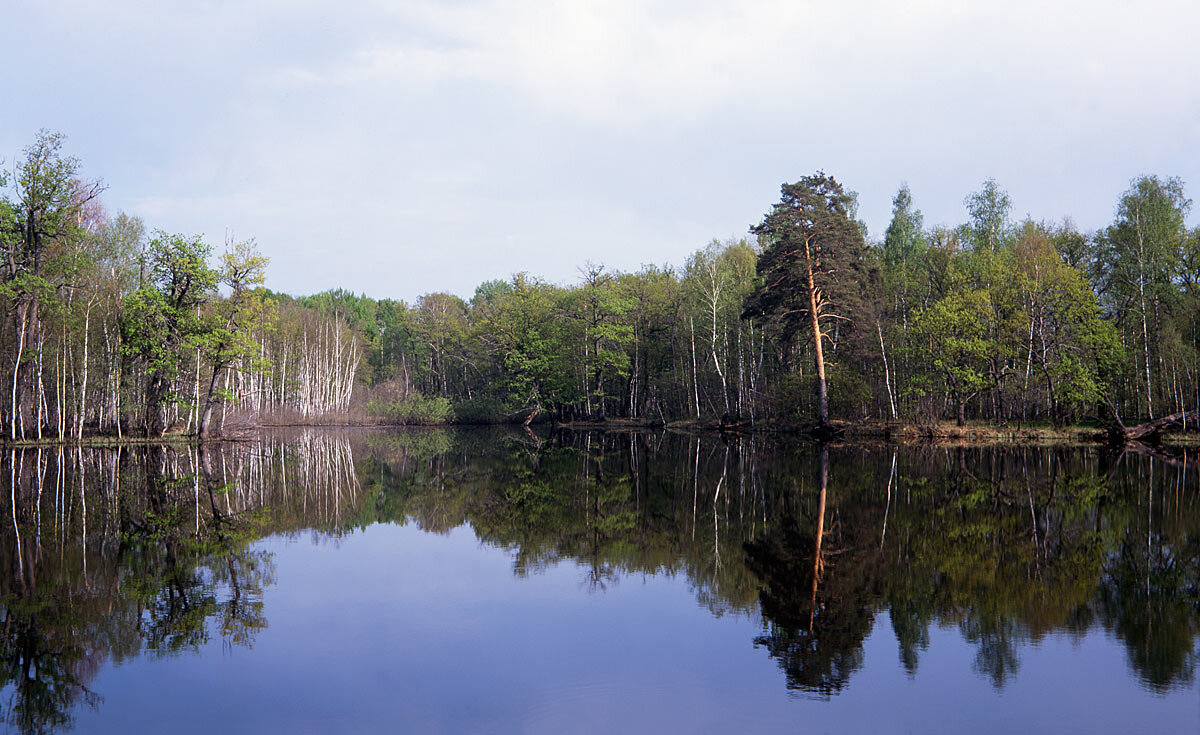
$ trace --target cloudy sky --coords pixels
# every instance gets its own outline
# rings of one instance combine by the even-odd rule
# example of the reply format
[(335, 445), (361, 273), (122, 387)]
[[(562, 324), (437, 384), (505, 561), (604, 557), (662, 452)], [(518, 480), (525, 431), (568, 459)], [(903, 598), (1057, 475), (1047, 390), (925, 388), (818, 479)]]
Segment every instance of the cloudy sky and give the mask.
[(1010, 192), (1016, 215), (1056, 221), (1068, 215), (1085, 231), (1110, 223), (1118, 196), (1139, 173), (1182, 177), (1194, 198), (1200, 190), (1200, 3), (1161, 1), (854, 2), (657, 0), (308, 2), (304, 0), (132, 2), (13, 0), (4, 11), (5, 99), (0, 117), (0, 156), (10, 165), (41, 127), (61, 131), (88, 175), (106, 181), (105, 207), (142, 216), (151, 228), (205, 235), (213, 244), (253, 236), (271, 260), (268, 286), (295, 294), (340, 287), (406, 300), (437, 289), (469, 296), (479, 282), (525, 270), (559, 283), (573, 282), (587, 260), (630, 271), (645, 263), (677, 264), (712, 238), (742, 237), (777, 198), (780, 184), (822, 169), (860, 193), (861, 213), (875, 235), (886, 227), (895, 190), (906, 180), (928, 224), (964, 222), (963, 198), (990, 175)]

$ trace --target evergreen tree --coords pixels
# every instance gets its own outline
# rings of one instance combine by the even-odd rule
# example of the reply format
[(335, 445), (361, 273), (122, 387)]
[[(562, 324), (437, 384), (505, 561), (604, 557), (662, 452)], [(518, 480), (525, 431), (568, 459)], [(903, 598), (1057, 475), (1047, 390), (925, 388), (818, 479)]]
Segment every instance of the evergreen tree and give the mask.
[(831, 339), (830, 323), (838, 319), (851, 324), (861, 298), (861, 289), (867, 278), (865, 241), (861, 229), (850, 215), (851, 198), (837, 181), (822, 172), (781, 187), (781, 199), (752, 231), (766, 240), (766, 247), (758, 259), (756, 288), (746, 300), (745, 316), (761, 315), (775, 319), (788, 338), (806, 324), (812, 336), (817, 371), (818, 425), (825, 426), (829, 420), (824, 342)]

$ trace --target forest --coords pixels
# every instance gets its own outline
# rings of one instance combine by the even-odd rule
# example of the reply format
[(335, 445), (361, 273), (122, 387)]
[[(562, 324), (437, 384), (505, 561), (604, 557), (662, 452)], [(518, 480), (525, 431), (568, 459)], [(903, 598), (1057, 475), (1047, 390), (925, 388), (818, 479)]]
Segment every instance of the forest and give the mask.
[(1009, 195), (991, 178), (964, 198), (965, 222), (927, 227), (908, 186), (898, 188), (887, 230), (874, 235), (857, 216), (857, 195), (820, 171), (787, 185), (743, 238), (714, 240), (693, 252), (682, 265), (645, 265), (633, 273), (585, 262), (575, 283), (560, 285), (524, 272), (482, 283), (469, 298), (433, 291), (410, 302), (333, 290), (303, 297), (277, 293), (264, 287), (267, 263), (253, 240), (227, 240), (219, 253), (201, 237), (149, 230), (138, 216), (104, 210), (102, 183), (84, 177), (81, 163), (63, 150), (64, 136), (44, 131), (0, 176), (0, 304), (5, 318), (0, 333), (0, 426), (6, 439), (78, 440), (87, 435), (219, 434), (224, 426), (264, 423), (635, 422), (768, 427), (837, 421), (929, 425), (942, 421), (1062, 425), (1143, 420), (1200, 406), (1200, 228), (1187, 227), (1191, 204), (1178, 178), (1140, 176), (1117, 198), (1112, 223), (1094, 232), (1079, 231), (1068, 217), (1056, 222), (1014, 221)]

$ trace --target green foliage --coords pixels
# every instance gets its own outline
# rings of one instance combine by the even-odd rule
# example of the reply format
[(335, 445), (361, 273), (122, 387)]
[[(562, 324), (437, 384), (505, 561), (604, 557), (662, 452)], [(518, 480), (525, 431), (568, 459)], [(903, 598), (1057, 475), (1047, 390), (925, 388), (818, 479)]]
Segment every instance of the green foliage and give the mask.
[(158, 410), (158, 418), (151, 430), (160, 435), (165, 428), (163, 411), (168, 403), (183, 399), (170, 391), (171, 382), (177, 377), (192, 351), (203, 343), (211, 331), (210, 323), (201, 315), (201, 308), (215, 293), (220, 274), (207, 263), (212, 249), (200, 238), (160, 232), (150, 241), (145, 258), (146, 283), (124, 299), (121, 319), (122, 349), (125, 355), (142, 362), (149, 377), (147, 403)]
[(582, 396), (581, 386), (575, 382), (570, 368), (572, 355), (566, 348), (569, 333), (563, 319), (565, 292), (519, 273), (511, 280), (511, 291), (497, 295), (493, 301), (481, 304), (478, 334), (501, 368), (501, 379), (509, 410), (539, 410), (548, 405), (571, 403)]
[[(1121, 198), (1114, 223), (1097, 235), (1094, 279), (1106, 313), (1122, 333), (1126, 345), (1140, 347), (1130, 353), (1141, 358), (1129, 373), (1144, 382), (1136, 388), (1130, 386), (1137, 398), (1137, 411), (1143, 414), (1155, 414), (1155, 405), (1172, 399), (1175, 392), (1160, 384), (1156, 392), (1154, 374), (1159, 373), (1159, 383), (1164, 379), (1165, 348), (1173, 334), (1191, 333), (1190, 315), (1179, 309), (1181, 270), (1188, 261), (1188, 233), (1184, 221), (1192, 203), (1184, 194), (1183, 183), (1177, 178), (1161, 179), (1155, 176), (1144, 176), (1135, 180)], [(1193, 338), (1188, 352), (1195, 357), (1197, 344)]]
[(808, 279), (810, 268), (814, 285), (818, 317), (835, 312), (845, 319), (851, 319), (861, 299), (861, 289), (867, 281), (865, 241), (860, 230), (849, 215), (850, 197), (836, 180), (822, 172), (781, 187), (781, 199), (752, 231), (768, 243), (758, 259), (756, 287), (746, 300), (745, 314), (771, 317), (779, 321), (788, 336), (806, 328), (811, 317)]
[(602, 404), (605, 394), (604, 389), (606, 378), (629, 376), (630, 362), (628, 351), (635, 330), (625, 317), (634, 308), (634, 300), (620, 285), (618, 281), (601, 266), (590, 266), (585, 270), (583, 286), (567, 302), (567, 309), (581, 321), (580, 337), (584, 361), (584, 370), (588, 388), (587, 401), (596, 400)]
[(1101, 272), (1101, 291), (1110, 297), (1131, 299), (1136, 288), (1148, 288), (1156, 298), (1169, 298), (1171, 283), (1181, 262), (1182, 250), (1186, 236), (1185, 219), (1192, 202), (1184, 195), (1183, 184), (1177, 177), (1163, 180), (1155, 176), (1137, 178), (1119, 200), (1116, 222), (1097, 236), (1097, 265)]
[(970, 217), (970, 236), (976, 249), (995, 252), (1004, 248), (1012, 235), (1008, 217), (1012, 207), (1011, 200), (1006, 192), (1000, 188), (995, 179), (989, 178), (983, 184), (980, 190), (968, 196), (964, 201)]
[(439, 425), (449, 423), (455, 415), (449, 399), (441, 396), (427, 396), (417, 393), (412, 393), (402, 397), (386, 400), (378, 398), (369, 401), (367, 408), (369, 414), (397, 425)]
[(454, 423), (465, 424), (493, 424), (505, 422), (506, 416), (503, 404), (498, 399), (491, 397), (480, 397), (454, 403), (453, 414)]
[(928, 269), (929, 245), (927, 237), (922, 228), (923, 215), (913, 204), (911, 193), (907, 185), (902, 185), (893, 200), (893, 215), (885, 234), (880, 256), (883, 273), (883, 290), (878, 296), (893, 302), (890, 309), (904, 324), (929, 279)]
[(248, 371), (265, 369), (265, 365), (256, 364), (258, 346), (250, 331), (254, 326), (265, 327), (274, 319), (274, 303), (267, 299), (262, 289), (268, 260), (259, 253), (253, 240), (235, 244), (222, 254), (218, 277), (230, 290), (228, 297), (209, 301), (204, 325), (192, 343), (201, 350), (213, 368), (214, 376), (235, 362), (242, 362)]
[(995, 344), (989, 340), (989, 322), (994, 314), (990, 293), (980, 288), (969, 292), (951, 294), (916, 315), (912, 328), (915, 341), (933, 369), (944, 381), (947, 389), (959, 404), (963, 404), (988, 387), (994, 377), (989, 375), (987, 363)]

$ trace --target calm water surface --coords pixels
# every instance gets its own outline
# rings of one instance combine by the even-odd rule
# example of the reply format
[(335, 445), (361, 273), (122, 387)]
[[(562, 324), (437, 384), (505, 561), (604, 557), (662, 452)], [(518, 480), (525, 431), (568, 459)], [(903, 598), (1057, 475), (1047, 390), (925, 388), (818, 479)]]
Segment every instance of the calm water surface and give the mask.
[(29, 450), (4, 456), (2, 470), (13, 486), (4, 501), (0, 716), (13, 732), (947, 732), (1196, 732), (1200, 727), (1200, 511), (1197, 466), (1134, 455), (1115, 457), (1090, 449), (819, 448), (780, 440), (621, 433), (530, 436), (504, 431), (306, 431), (215, 449)]

